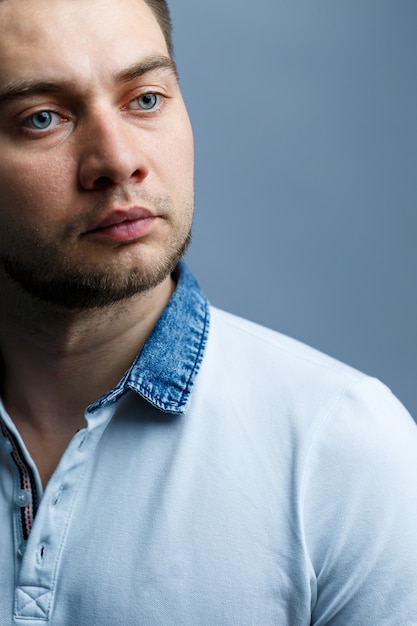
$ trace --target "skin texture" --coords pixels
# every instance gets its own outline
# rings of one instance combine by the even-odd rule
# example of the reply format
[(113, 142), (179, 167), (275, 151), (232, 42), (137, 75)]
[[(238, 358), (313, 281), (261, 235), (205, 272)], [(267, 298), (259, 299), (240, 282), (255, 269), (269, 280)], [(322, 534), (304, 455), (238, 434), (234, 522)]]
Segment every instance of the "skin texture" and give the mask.
[[(117, 383), (147, 338), (175, 287), (169, 273), (188, 242), (193, 210), (193, 152), (192, 131), (163, 34), (149, 6), (140, 0), (4, 0), (0, 1), (0, 221), (0, 341), (3, 369), (1, 396), (40, 471), (44, 485), (75, 431), (85, 425), (84, 408)], [(110, 226), (132, 212), (144, 218), (128, 226)]]

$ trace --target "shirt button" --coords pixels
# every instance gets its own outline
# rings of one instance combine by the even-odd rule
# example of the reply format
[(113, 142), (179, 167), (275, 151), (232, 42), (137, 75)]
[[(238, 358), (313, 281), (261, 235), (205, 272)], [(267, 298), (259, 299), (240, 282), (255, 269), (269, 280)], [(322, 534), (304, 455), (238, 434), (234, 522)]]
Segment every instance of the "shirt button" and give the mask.
[(9, 453), (11, 452), (13, 448), (11, 442), (10, 443), (9, 439), (5, 438), (3, 441), (3, 447), (5, 451)]
[(19, 490), (16, 495), (15, 500), (16, 505), (23, 508), (24, 507), (28, 505), (31, 501), (32, 500), (31, 495), (28, 491), (24, 490)]

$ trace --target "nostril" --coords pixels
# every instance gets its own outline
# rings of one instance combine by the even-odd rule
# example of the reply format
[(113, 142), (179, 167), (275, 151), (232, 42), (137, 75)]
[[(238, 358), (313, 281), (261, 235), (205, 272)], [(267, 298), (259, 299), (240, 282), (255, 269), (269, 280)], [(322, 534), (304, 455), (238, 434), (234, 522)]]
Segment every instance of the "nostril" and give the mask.
[(97, 189), (97, 188), (102, 189), (113, 185), (114, 183), (111, 179), (110, 177), (105, 176), (101, 176), (94, 180), (94, 188)]
[[(148, 172), (146, 168), (132, 168), (121, 163), (117, 164), (107, 163), (101, 163), (94, 158), (85, 160), (81, 165), (79, 175), (79, 181), (82, 187), (87, 190), (102, 190), (109, 189), (116, 185), (124, 184), (129, 181), (140, 182), (146, 177)], [(113, 158), (117, 161), (117, 155)], [(109, 161), (111, 157), (107, 157)]]

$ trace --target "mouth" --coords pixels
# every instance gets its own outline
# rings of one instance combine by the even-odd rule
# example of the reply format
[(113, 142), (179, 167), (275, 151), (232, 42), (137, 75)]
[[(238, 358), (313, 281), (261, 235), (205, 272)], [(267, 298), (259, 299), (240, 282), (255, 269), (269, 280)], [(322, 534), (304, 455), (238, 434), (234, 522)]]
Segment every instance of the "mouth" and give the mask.
[(157, 218), (151, 211), (142, 207), (133, 207), (129, 209), (120, 209), (114, 210), (109, 213), (90, 229), (85, 232), (84, 235), (96, 239), (103, 239), (113, 241), (129, 241), (140, 238), (148, 234)]

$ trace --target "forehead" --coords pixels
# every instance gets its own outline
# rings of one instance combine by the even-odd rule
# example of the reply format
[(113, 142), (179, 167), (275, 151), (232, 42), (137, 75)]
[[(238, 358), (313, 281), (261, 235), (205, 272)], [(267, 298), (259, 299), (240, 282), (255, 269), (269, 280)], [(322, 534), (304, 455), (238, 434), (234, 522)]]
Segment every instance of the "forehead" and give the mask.
[(94, 76), (101, 72), (112, 74), (121, 68), (150, 55), (168, 55), (165, 40), (155, 16), (144, 0), (0, 0), (0, 83), (23, 79), (40, 74), (44, 79), (66, 76), (76, 73)]

